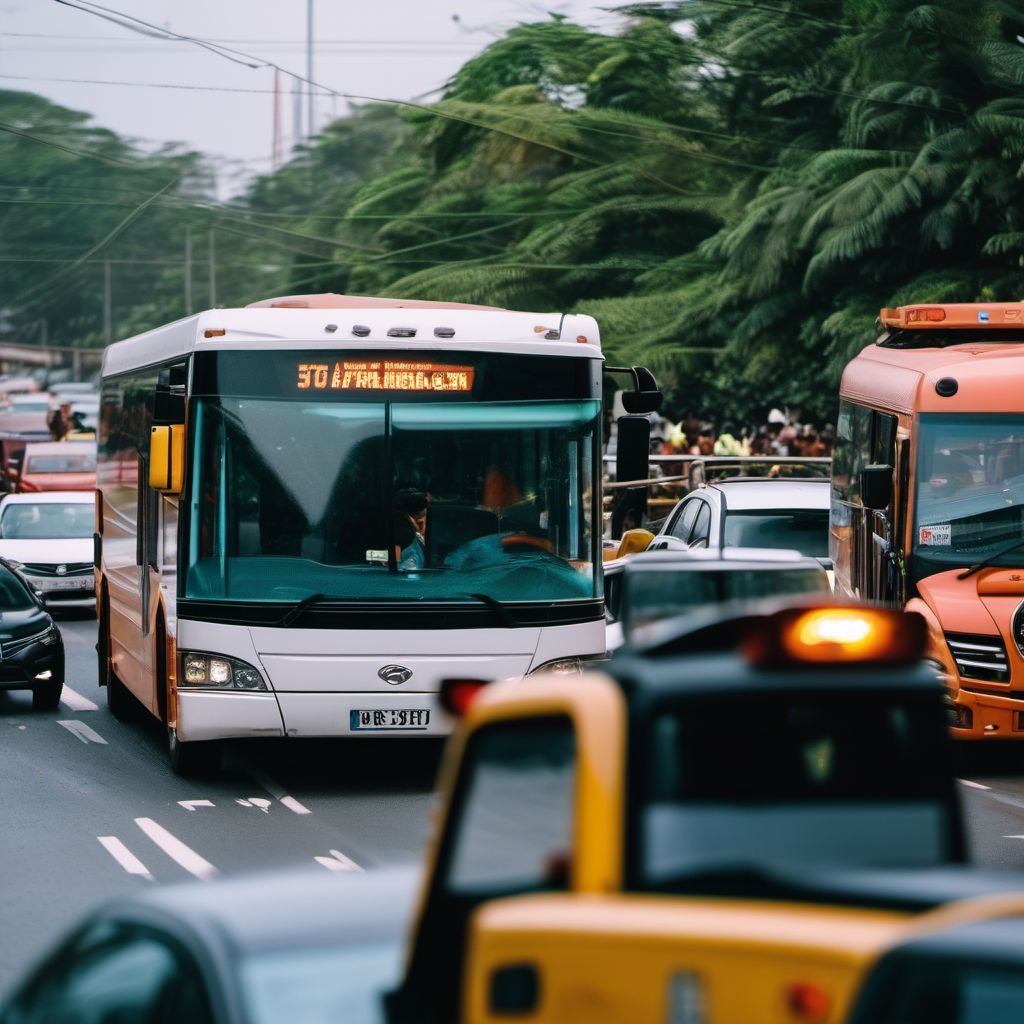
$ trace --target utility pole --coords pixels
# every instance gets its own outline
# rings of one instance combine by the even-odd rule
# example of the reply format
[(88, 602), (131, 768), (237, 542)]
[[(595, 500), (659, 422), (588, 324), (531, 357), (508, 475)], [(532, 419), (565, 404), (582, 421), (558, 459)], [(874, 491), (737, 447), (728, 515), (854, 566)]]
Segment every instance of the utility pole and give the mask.
[(111, 265), (109, 261), (104, 261), (104, 289), (103, 312), (104, 338), (106, 345), (110, 345), (113, 341), (112, 314), (112, 278)]
[(216, 265), (215, 242), (215, 235), (213, 225), (208, 229), (208, 275), (209, 307), (214, 308), (217, 302), (216, 293)]
[(272, 136), (272, 169), (277, 170), (281, 163), (282, 157), (282, 151), (281, 138), (282, 134), (281, 121), (281, 100), (280, 71), (275, 66), (274, 74), (273, 113)]
[(192, 241), (191, 226), (186, 224), (185, 233), (184, 264), (184, 288), (185, 310), (186, 315), (190, 315), (193, 311), (192, 294)]
[(314, 47), (313, 39), (314, 27), (314, 0), (307, 0), (307, 72), (308, 106), (307, 110), (308, 116), (307, 125), (308, 123), (307, 139), (312, 139), (314, 132), (314, 89), (313, 85), (314, 77), (314, 59), (313, 55)]

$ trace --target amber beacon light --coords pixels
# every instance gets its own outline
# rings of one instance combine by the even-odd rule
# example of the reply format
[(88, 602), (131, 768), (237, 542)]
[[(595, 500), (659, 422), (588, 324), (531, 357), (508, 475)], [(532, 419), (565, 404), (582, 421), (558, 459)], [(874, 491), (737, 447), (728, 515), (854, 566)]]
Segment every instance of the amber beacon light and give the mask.
[(923, 657), (928, 629), (923, 618), (917, 614), (887, 609), (851, 606), (828, 607), (787, 609), (758, 620), (751, 625), (743, 641), (743, 652), (750, 662), (764, 667), (803, 664), (907, 664)]

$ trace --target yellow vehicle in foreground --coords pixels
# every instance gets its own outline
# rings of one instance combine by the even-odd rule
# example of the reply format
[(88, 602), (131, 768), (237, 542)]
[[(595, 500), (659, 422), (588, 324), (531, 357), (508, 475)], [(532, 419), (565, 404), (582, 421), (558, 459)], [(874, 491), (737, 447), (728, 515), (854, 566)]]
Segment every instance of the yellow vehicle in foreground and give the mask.
[(579, 898), (541, 894), (491, 903), (478, 912), (468, 966), (463, 1019), (471, 1024), (497, 1024), (512, 1017), (523, 1024), (666, 1024), (920, 1024), (1012, 1024), (1024, 1014), (1024, 893), (962, 900), (918, 916), (860, 909), (761, 902), (693, 899), (682, 904), (636, 896)]
[[(641, 914), (665, 947), (694, 951), (678, 970), (698, 970), (715, 941), (729, 951), (720, 978), (752, 1000), (760, 985), (779, 990), (804, 983), (785, 949), (811, 948), (810, 935), (836, 937), (822, 945), (821, 972), (807, 976), (812, 987), (838, 977), (829, 1005), (847, 999), (863, 962), (885, 944), (906, 919), (955, 898), (1005, 888), (1005, 881), (966, 873), (962, 817), (951, 768), (944, 693), (934, 671), (921, 662), (926, 626), (918, 616), (872, 608), (809, 605), (761, 615), (720, 613), (711, 620), (651, 627), (645, 651), (619, 653), (604, 672), (545, 676), (484, 686), (471, 680), (449, 680), (446, 699), (469, 709), (447, 757), (445, 815), (436, 837), (402, 987), (388, 1001), (393, 1022), (432, 1021), (481, 1020), (481, 993), (502, 977), (530, 993), (529, 973), (513, 973), (547, 942), (552, 956), (535, 982), (542, 999), (560, 973), (584, 968), (600, 978), (611, 967), (587, 933), (624, 927), (631, 937), (616, 944), (621, 965), (645, 958), (625, 950), (648, 932), (624, 911)], [(576, 957), (555, 924), (575, 921), (584, 952)], [(581, 1006), (557, 1011), (564, 1020), (613, 1019)], [(511, 919), (518, 953), (498, 956)], [(714, 1020), (802, 1019), (746, 1013)], [(767, 951), (772, 933), (781, 937), (775, 970)], [(744, 960), (766, 974), (757, 984), (744, 974)], [(611, 984), (629, 985), (629, 969), (606, 977)], [(469, 947), (483, 959), (465, 964)]]

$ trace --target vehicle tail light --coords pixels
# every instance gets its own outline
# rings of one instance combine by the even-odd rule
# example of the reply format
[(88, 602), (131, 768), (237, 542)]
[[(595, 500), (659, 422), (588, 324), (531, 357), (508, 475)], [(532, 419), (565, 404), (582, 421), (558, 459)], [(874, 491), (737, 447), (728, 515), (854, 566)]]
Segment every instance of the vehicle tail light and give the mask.
[(39, 487), (30, 481), (24, 478), (22, 478), (19, 482), (18, 488), (21, 493), (35, 492), (39, 491)]
[(812, 1024), (828, 1020), (831, 1008), (831, 999), (828, 993), (818, 985), (802, 982), (789, 985), (785, 993), (787, 1007), (795, 1020)]
[(487, 683), (481, 680), (471, 679), (445, 679), (441, 681), (440, 696), (440, 704), (445, 711), (454, 717), (459, 718), (464, 717), (479, 693)]

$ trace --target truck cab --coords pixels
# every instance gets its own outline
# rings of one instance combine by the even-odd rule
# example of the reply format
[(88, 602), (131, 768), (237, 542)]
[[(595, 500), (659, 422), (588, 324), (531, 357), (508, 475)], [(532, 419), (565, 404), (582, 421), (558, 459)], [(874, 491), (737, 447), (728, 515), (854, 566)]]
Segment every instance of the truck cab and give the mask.
[[(681, 899), (731, 899), (809, 904), (843, 901), (825, 875), (887, 865), (903, 877), (965, 861), (963, 824), (951, 769), (943, 690), (934, 671), (920, 661), (927, 630), (920, 617), (890, 610), (818, 604), (756, 614), (729, 610), (652, 629), (644, 649), (623, 648), (602, 672), (545, 675), (479, 687), (451, 744), (445, 769), (445, 811), (436, 835), (403, 984), (389, 1002), (393, 1022), (457, 1020), (464, 987), (479, 971), (464, 968), (475, 913), (484, 904), (514, 896), (585, 898), (589, 906), (616, 896), (673, 912)], [(884, 898), (869, 885), (852, 901), (858, 908), (904, 915), (914, 908)], [(465, 702), (474, 685), (460, 679), (451, 692)]]

